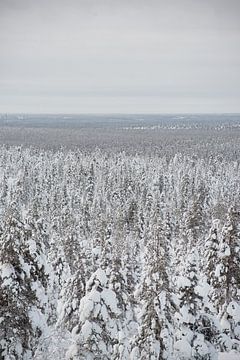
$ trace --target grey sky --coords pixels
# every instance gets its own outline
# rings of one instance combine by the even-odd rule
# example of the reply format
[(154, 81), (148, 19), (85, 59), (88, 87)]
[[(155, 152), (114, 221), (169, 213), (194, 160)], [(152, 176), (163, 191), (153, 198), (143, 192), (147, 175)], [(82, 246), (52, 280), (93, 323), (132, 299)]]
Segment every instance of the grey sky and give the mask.
[(240, 112), (240, 0), (98, 0), (40, 0), (0, 0), (0, 112), (64, 112), (68, 113), (103, 112)]

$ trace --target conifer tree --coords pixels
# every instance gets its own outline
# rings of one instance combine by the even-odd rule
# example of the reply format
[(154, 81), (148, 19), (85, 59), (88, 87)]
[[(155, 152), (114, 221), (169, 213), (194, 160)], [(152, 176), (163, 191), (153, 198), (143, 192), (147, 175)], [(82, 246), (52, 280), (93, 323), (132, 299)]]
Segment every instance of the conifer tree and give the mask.
[(134, 312), (134, 305), (132, 289), (133, 284), (129, 285), (129, 276), (131, 276), (129, 273), (129, 268), (127, 269), (123, 267), (124, 263), (120, 260), (122, 255), (115, 251), (112, 262), (112, 267), (108, 270), (110, 270), (109, 282), (109, 288), (115, 292), (116, 296), (117, 302), (119, 310), (120, 310), (119, 315), (117, 322), (118, 332), (118, 341), (115, 346), (114, 351), (113, 359), (122, 360), (129, 359), (130, 355), (131, 348), (130, 343), (130, 339), (136, 331), (137, 325)]
[(156, 217), (150, 227), (149, 239), (147, 245), (146, 251), (144, 275), (143, 282), (138, 292), (139, 297), (142, 305), (139, 333), (134, 339), (131, 357), (134, 360), (147, 358), (151, 360), (156, 359), (172, 359), (173, 347), (172, 341), (173, 335), (173, 310), (169, 286), (169, 280), (167, 270), (169, 256), (167, 238), (163, 236), (164, 231)]
[(118, 341), (118, 330), (116, 320), (120, 314), (118, 307), (116, 296), (113, 290), (109, 289), (108, 277), (103, 269), (100, 268), (95, 271), (87, 283), (86, 288), (86, 295), (81, 300), (79, 310), (79, 323), (72, 331), (74, 337), (75, 343), (68, 351), (67, 358), (72, 359), (98, 360), (103, 359), (111, 359), (114, 351), (114, 347)]
[(198, 273), (199, 275), (199, 258), (196, 250), (192, 250), (188, 257), (188, 263), (184, 275), (179, 277), (178, 282), (179, 313), (176, 317), (178, 330), (176, 333), (175, 350), (175, 356), (182, 360), (192, 359), (205, 360), (211, 360), (216, 358), (215, 342), (218, 334), (217, 329), (212, 316), (208, 308), (205, 310), (204, 302), (204, 298), (200, 291)]
[(207, 281), (213, 288), (214, 289), (216, 282), (215, 272), (219, 257), (220, 240), (219, 227), (220, 227), (219, 220), (214, 220), (211, 227), (209, 235), (206, 241), (205, 248), (204, 258), (205, 264), (205, 272), (207, 279)]
[(5, 357), (21, 359), (31, 359), (37, 344), (38, 339), (46, 329), (48, 321), (51, 315), (48, 296), (50, 267), (47, 262), (45, 247), (46, 245), (44, 237), (42, 235), (42, 223), (33, 217), (27, 217), (27, 221), (25, 224), (20, 215), (20, 211), (16, 205), (13, 204), (6, 215), (1, 236), (1, 249), (0, 253), (1, 269), (0, 277), (1, 295), (0, 306), (1, 318), (0, 343), (1, 355)]
[[(220, 246), (219, 260), (215, 272), (216, 283), (215, 284), (215, 305), (219, 315), (221, 322), (223, 333), (221, 341), (221, 348), (224, 350), (230, 350), (232, 346), (239, 349), (240, 333), (240, 252), (240, 213), (235, 210), (232, 206), (228, 212), (226, 222), (223, 228)], [(232, 345), (230, 345), (230, 338), (232, 341)]]

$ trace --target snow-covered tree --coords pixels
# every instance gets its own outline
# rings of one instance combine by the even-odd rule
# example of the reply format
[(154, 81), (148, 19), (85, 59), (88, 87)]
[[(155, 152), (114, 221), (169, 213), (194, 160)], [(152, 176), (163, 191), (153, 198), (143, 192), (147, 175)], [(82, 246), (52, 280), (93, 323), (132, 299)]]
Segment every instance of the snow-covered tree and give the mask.
[[(216, 282), (215, 287), (215, 305), (220, 317), (223, 333), (221, 341), (221, 348), (229, 350), (232, 346), (235, 348), (240, 348), (240, 213), (231, 207), (228, 212), (226, 222), (223, 228), (220, 246), (220, 251), (215, 271)], [(230, 338), (233, 342), (230, 346)]]
[(220, 229), (219, 230), (220, 227), (219, 220), (214, 220), (212, 224), (208, 238), (206, 239), (204, 257), (204, 264), (205, 262), (204, 271), (208, 282), (213, 288), (214, 289), (215, 288), (216, 280), (215, 272), (219, 257), (220, 237), (220, 233), (219, 235)]
[(113, 257), (112, 266), (109, 270), (110, 270), (109, 284), (109, 288), (115, 292), (120, 314), (118, 320), (118, 342), (114, 349), (114, 354), (111, 359), (121, 360), (129, 359), (131, 350), (130, 341), (136, 331), (137, 325), (134, 312), (134, 305), (132, 289), (128, 281), (129, 271), (123, 267), (124, 263), (121, 260), (120, 254), (115, 253)]
[(164, 235), (164, 231), (156, 217), (150, 227), (150, 231), (148, 235), (148, 241), (146, 247), (145, 265), (143, 281), (139, 288), (137, 296), (139, 297), (141, 304), (140, 322), (139, 333), (135, 338), (133, 342), (133, 348), (131, 358), (135, 360), (140, 359), (171, 359), (173, 351), (173, 309), (169, 285), (169, 280), (167, 270), (168, 260), (169, 262), (168, 239)]
[(46, 243), (43, 235), (41, 222), (33, 217), (27, 217), (27, 221), (24, 223), (20, 215), (20, 210), (13, 204), (6, 215), (3, 225), (3, 231), (1, 235), (0, 265), (0, 285), (1, 289), (0, 296), (0, 315), (1, 319), (0, 342), (1, 355), (6, 359), (31, 359), (38, 342), (39, 337), (47, 330), (51, 309), (49, 302), (49, 285), (50, 269), (46, 255)]
[(175, 356), (179, 359), (183, 360), (192, 359), (210, 360), (218, 358), (217, 357), (215, 346), (217, 334), (217, 328), (211, 313), (210, 314), (208, 308), (205, 309), (204, 299), (199, 286), (199, 257), (196, 250), (193, 250), (188, 257), (188, 262), (183, 275), (178, 278), (178, 302), (179, 311), (176, 316), (177, 324), (177, 330), (175, 336)]
[(120, 310), (118, 306), (117, 299), (115, 292), (109, 288), (109, 280), (107, 274), (103, 269), (99, 268), (91, 277), (86, 284), (86, 295), (81, 300), (79, 310), (79, 323), (72, 331), (75, 343), (71, 347), (66, 355), (68, 359), (81, 359), (90, 360), (111, 359), (114, 352), (114, 347), (118, 341), (118, 330), (117, 321), (120, 314)]

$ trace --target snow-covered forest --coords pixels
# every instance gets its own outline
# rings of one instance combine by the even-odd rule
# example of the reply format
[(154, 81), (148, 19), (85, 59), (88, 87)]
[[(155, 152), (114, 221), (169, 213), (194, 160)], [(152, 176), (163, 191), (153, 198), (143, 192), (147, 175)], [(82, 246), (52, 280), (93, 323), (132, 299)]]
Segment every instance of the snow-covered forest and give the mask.
[(49, 360), (61, 359), (76, 360), (157, 360), (218, 359), (219, 353), (240, 354), (240, 167), (239, 160), (215, 156), (204, 157), (176, 154), (171, 156), (145, 155), (136, 155), (98, 151), (62, 150), (53, 151), (40, 149), (2, 146), (0, 150), (0, 359)]

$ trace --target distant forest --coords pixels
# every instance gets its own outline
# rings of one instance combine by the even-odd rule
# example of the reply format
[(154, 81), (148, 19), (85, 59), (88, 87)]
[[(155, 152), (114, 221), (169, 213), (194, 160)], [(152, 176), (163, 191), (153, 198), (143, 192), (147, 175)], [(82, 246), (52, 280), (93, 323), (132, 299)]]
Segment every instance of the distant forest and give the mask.
[(231, 160), (240, 158), (240, 148), (239, 144), (240, 134), (240, 114), (219, 114), (157, 115), (147, 115), (143, 114), (133, 115), (22, 115), (0, 114), (0, 144), (7, 146), (15, 145), (28, 147), (32, 146), (56, 151), (61, 148), (75, 150), (89, 153), (98, 149), (112, 154), (122, 152), (132, 155), (138, 154), (143, 156), (150, 155), (173, 157), (177, 153), (191, 156), (195, 154), (199, 157), (222, 156)]

